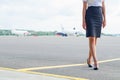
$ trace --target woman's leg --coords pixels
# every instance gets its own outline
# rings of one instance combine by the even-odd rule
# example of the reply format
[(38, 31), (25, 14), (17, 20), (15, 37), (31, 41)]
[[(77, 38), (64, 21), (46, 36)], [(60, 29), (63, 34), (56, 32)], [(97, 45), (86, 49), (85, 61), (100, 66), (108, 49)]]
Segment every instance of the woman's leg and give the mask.
[(91, 64), (92, 62), (92, 54), (90, 49), (89, 51), (88, 62), (88, 64)]
[(92, 63), (90, 62), (93, 56), (94, 66), (97, 67), (98, 67), (97, 62), (96, 52), (96, 48), (97, 38), (95, 37), (89, 37), (89, 49), (90, 47), (89, 56), (89, 63)]
[[(91, 64), (93, 56), (92, 55), (91, 49), (90, 49), (89, 50), (89, 52), (88, 63)], [(97, 43), (97, 38), (95, 38), (95, 46)], [(89, 39), (89, 48), (90, 48), (90, 45), (91, 44)]]

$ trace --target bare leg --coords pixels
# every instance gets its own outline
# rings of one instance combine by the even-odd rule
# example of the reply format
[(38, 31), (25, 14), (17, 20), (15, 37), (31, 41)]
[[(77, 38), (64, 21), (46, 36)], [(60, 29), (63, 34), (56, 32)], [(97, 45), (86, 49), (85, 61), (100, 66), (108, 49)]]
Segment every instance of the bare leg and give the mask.
[(91, 64), (92, 62), (92, 54), (90, 50), (89, 51), (88, 62), (88, 64)]
[[(92, 54), (91, 50), (89, 50), (89, 52), (88, 63), (91, 64), (93, 55)], [(95, 38), (95, 47), (97, 43), (97, 38)], [(90, 47), (90, 39), (89, 41), (89, 49)]]
[(90, 49), (89, 54), (89, 56), (88, 60), (89, 58), (89, 63), (91, 63), (91, 60), (93, 56), (94, 66), (97, 67), (98, 67), (97, 63), (96, 52), (96, 48), (97, 38), (95, 37), (89, 37), (89, 45)]

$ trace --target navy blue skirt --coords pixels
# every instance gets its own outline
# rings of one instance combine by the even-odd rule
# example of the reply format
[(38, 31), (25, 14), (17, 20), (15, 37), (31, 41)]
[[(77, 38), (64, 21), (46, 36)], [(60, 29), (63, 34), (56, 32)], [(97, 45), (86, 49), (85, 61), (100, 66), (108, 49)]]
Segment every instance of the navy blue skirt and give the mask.
[(103, 20), (102, 17), (102, 7), (98, 6), (90, 6), (92, 7), (88, 7), (87, 11), (86, 9), (86, 14), (85, 18), (86, 22), (86, 37), (95, 37), (99, 38), (101, 35), (102, 21)]

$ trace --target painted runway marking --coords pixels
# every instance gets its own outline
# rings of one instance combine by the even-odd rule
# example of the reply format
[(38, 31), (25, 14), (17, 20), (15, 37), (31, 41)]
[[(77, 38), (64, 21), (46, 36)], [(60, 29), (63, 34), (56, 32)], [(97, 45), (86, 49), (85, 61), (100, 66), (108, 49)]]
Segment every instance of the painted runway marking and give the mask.
[(15, 69), (9, 68), (0, 67), (0, 70), (6, 70), (15, 71)]
[(23, 71), (27, 73), (28, 73), (41, 75), (54, 77), (59, 78), (61, 78), (73, 80), (88, 80), (90, 79), (80, 78), (68, 76), (59, 75), (53, 74), (43, 73), (30, 71)]
[(59, 68), (71, 67), (78, 66), (86, 65), (86, 63), (82, 64), (76, 64), (64, 65), (52, 66), (41, 67), (29, 68), (22, 69), (18, 69), (18, 71), (25, 71), (38, 70), (48, 69)]
[[(72, 67), (83, 66), (88, 64), (84, 63), (82, 64), (73, 64), (63, 65), (53, 66), (39, 67), (29, 68), (19, 69), (16, 71), (25, 71), (38, 70), (50, 69), (61, 68)], [(120, 58), (114, 58), (116, 59), (112, 59), (100, 61), (97, 63), (105, 63), (109, 62), (116, 61), (120, 60)]]
[(53, 74), (43, 73), (30, 71), (18, 71), (17, 69), (13, 69), (9, 68), (0, 67), (0, 70), (12, 71), (15, 72), (13, 71), (20, 72), (21, 72), (29, 74), (42, 75), (48, 77), (46, 76), (50, 77), (61, 78), (72, 80), (88, 80), (90, 79), (80, 78), (68, 76), (65, 76)]
[[(51, 77), (61, 78), (73, 80), (87, 80), (89, 79), (81, 78), (74, 77), (68, 76), (63, 76), (65, 75), (61, 76), (63, 75), (50, 74), (46, 73), (34, 72), (30, 70), (37, 70), (44, 69), (48, 69), (61, 68), (70, 67), (81, 66), (88, 65), (85, 63), (81, 64), (72, 64), (66, 65), (52, 66), (40, 67), (30, 68), (20, 69), (16, 69), (6, 68), (0, 67), (0, 70), (8, 70), (13, 71), (22, 72), (26, 73), (31, 74), (41, 75)], [(105, 63), (109, 62), (118, 61), (120, 60), (120, 58), (114, 58), (116, 59), (111, 59), (107, 60), (99, 61), (99, 63)]]
[(108, 60), (99, 61), (99, 63), (103, 63), (115, 61), (119, 61), (120, 59), (120, 58), (117, 58)]

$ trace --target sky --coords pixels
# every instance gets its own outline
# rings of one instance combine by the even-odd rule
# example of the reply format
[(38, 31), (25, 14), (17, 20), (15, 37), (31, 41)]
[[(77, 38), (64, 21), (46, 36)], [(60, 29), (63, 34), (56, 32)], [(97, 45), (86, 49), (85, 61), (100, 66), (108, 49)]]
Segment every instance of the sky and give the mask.
[[(82, 0), (0, 0), (0, 29), (24, 29), (40, 31), (40, 30), (45, 31), (61, 31), (61, 27), (63, 30), (63, 27), (65, 31), (72, 31), (75, 26), (76, 30), (76, 31), (85, 32), (82, 28)], [(102, 32), (105, 33), (120, 33), (120, 20), (119, 22), (120, 16), (120, 0), (105, 0), (106, 7), (107, 23), (106, 28), (102, 29)]]

